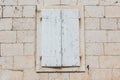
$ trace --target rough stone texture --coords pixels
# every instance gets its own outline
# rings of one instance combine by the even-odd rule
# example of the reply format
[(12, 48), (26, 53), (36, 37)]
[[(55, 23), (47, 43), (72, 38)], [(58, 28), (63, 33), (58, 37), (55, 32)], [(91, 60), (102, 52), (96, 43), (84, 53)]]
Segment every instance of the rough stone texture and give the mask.
[(0, 63), (1, 69), (13, 69), (13, 57), (0, 57)]
[(120, 60), (120, 56), (100, 56), (100, 68), (120, 68), (120, 64), (119, 63)]
[(17, 42), (34, 42), (35, 34), (35, 32), (33, 31), (17, 31)]
[(90, 76), (86, 73), (70, 73), (70, 80), (90, 80)]
[(80, 1), (86, 5), (98, 5), (99, 4), (99, 0), (82, 0)]
[(4, 70), (0, 71), (0, 80), (23, 80), (23, 72), (19, 71), (15, 71), (7, 70)]
[(99, 18), (86, 18), (85, 21), (85, 25), (87, 30), (96, 30), (100, 29), (100, 23), (98, 22), (100, 22)]
[(18, 56), (23, 55), (23, 44), (1, 44), (1, 56)]
[(61, 0), (61, 4), (64, 4), (75, 5), (77, 4), (77, 0)]
[(3, 17), (22, 17), (22, 7), (20, 6), (4, 6), (3, 9)]
[[(23, 17), (35, 17), (35, 6), (24, 6), (23, 9)], [(33, 20), (33, 22), (34, 22), (34, 21)]]
[(86, 55), (104, 55), (104, 53), (103, 44), (101, 43), (87, 43), (86, 46)]
[[(37, 72), (33, 69), (27, 69), (25, 70), (24, 71), (24, 79), (22, 80), (48, 80), (49, 78), (48, 77), (48, 73), (38, 73), (40, 74), (36, 73)], [(31, 75), (32, 75), (32, 76), (31, 77)]]
[(105, 18), (106, 19), (101, 19), (101, 29), (111, 29), (109, 30), (114, 29), (112, 30), (116, 29), (117, 29), (117, 19)]
[(27, 69), (34, 68), (34, 57), (32, 56), (15, 56), (14, 59), (14, 69), (23, 70), (23, 69)]
[(20, 19), (16, 18), (18, 19), (13, 19), (13, 30), (34, 30), (35, 28), (35, 19), (29, 18), (18, 18)]
[(104, 15), (104, 7), (102, 6), (86, 6), (85, 9), (85, 17), (103, 17)]
[(18, 5), (36, 5), (37, 4), (37, 0), (18, 0)]
[(11, 43), (16, 42), (16, 31), (0, 31), (0, 42), (3, 43)]
[(10, 18), (6, 18), (8, 19), (0, 19), (0, 30), (11, 30), (12, 28), (12, 19)]
[(44, 1), (44, 5), (49, 5), (56, 4), (60, 4), (60, 0), (42, 0)]
[(98, 56), (86, 56), (86, 65), (89, 65), (90, 68), (99, 68), (99, 60)]
[(93, 69), (90, 71), (91, 77), (91, 79), (89, 80), (111, 80), (112, 76), (112, 70), (110, 69)]
[(105, 43), (105, 48), (104, 46), (105, 50), (105, 55), (120, 55), (120, 43)]
[(106, 6), (105, 9), (106, 13), (105, 14), (106, 17), (120, 17), (120, 13), (119, 15), (120, 11), (120, 7), (118, 6), (113, 6), (115, 7), (111, 6)]
[(29, 44), (24, 44), (24, 55), (34, 55), (35, 51), (35, 45), (33, 44), (31, 44), (27, 43)]
[(119, 38), (120, 34), (120, 31), (108, 31), (108, 42), (120, 42), (120, 36)]
[(0, 0), (0, 5), (17, 5), (17, 0)]
[[(0, 80), (120, 80), (120, 0), (0, 0)], [(85, 5), (84, 13), (85, 17), (85, 44), (86, 59), (85, 57), (86, 65), (86, 70), (85, 72), (61, 73), (36, 73), (35, 66), (35, 57), (36, 33), (36, 7), (37, 3), (38, 3), (45, 6), (50, 5), (62, 4), (73, 5), (77, 5), (81, 3)]]
[(0, 17), (2, 17), (2, 7), (0, 5)]
[(86, 34), (86, 42), (106, 42), (107, 40), (107, 32), (105, 31), (87, 31)]
[(120, 18), (118, 21), (118, 29), (120, 29)]
[(69, 80), (69, 73), (52, 73), (50, 74), (49, 75), (49, 80)]
[(120, 78), (120, 69), (113, 69), (113, 76), (112, 80), (119, 80)]

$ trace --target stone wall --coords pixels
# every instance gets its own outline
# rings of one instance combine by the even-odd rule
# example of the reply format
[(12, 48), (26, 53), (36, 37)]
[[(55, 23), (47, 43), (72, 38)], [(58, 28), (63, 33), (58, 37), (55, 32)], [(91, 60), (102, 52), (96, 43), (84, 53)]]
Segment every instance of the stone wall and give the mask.
[[(60, 0), (29, 0), (0, 0), (0, 80), (120, 80), (120, 0)], [(85, 49), (86, 55), (86, 72), (76, 73), (36, 73), (35, 70), (35, 42), (36, 26), (35, 22), (36, 12), (36, 5), (39, 4), (43, 5), (54, 4), (60, 4), (60, 3), (64, 4), (79, 5), (79, 3), (83, 3), (85, 6), (85, 35), (86, 41), (85, 45), (86, 51)]]

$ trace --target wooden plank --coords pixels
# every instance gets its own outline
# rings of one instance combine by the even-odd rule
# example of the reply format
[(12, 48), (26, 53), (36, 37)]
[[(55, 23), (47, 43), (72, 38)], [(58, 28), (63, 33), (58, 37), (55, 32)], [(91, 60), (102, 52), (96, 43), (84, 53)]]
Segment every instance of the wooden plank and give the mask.
[[(61, 24), (60, 19), (57, 19), (57, 17), (53, 17), (54, 15), (58, 16), (57, 15), (59, 16), (59, 10), (58, 12), (56, 11), (51, 12), (47, 13), (46, 12), (48, 11), (44, 12), (46, 14), (42, 16), (45, 18), (43, 18), (42, 23), (42, 66), (49, 67), (60, 67), (61, 65)], [(52, 15), (52, 19), (51, 17)]]
[[(79, 41), (79, 20), (77, 16), (74, 15), (76, 15), (76, 11), (71, 13), (72, 14), (69, 14), (67, 15), (67, 11), (64, 12), (63, 10), (63, 14), (65, 14), (66, 16), (67, 17), (63, 16), (62, 29), (62, 66), (74, 66), (72, 67), (80, 66), (80, 59), (79, 55), (80, 56)], [(74, 19), (75, 18), (77, 19)]]

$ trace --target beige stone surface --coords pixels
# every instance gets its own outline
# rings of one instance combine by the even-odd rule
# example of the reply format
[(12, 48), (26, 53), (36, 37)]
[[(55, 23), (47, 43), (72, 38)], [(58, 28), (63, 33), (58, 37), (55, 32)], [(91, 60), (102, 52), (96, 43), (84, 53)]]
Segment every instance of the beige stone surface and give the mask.
[(11, 30), (12, 28), (12, 19), (10, 18), (6, 18), (8, 19), (0, 19), (0, 30)]
[(100, 29), (100, 22), (99, 18), (86, 18), (85, 21), (85, 28), (88, 30), (96, 30)]
[(20, 19), (16, 18), (14, 19), (13, 20), (13, 30), (34, 30), (35, 28), (35, 19), (31, 18), (18, 18)]
[(1, 69), (13, 69), (13, 57), (0, 57), (0, 63)]
[(2, 17), (2, 7), (0, 5), (0, 17)]
[(44, 0), (44, 5), (51, 5), (56, 4), (60, 4), (60, 0)]
[(23, 72), (19, 71), (15, 71), (7, 70), (4, 70), (0, 71), (0, 80), (23, 80)]
[(69, 80), (69, 73), (50, 73), (49, 76), (49, 80)]
[(34, 55), (35, 53), (35, 44), (33, 44), (27, 43), (29, 44), (24, 44), (24, 55)]
[(35, 17), (35, 6), (23, 6), (23, 17)]
[(93, 69), (90, 71), (91, 77), (91, 79), (89, 80), (111, 80), (112, 78), (112, 70), (110, 69)]
[(120, 42), (120, 31), (108, 31), (108, 42)]
[(112, 30), (116, 30), (118, 25), (117, 24), (117, 19), (108, 18), (105, 18), (101, 19), (101, 29), (107, 29)]
[(16, 31), (0, 31), (0, 42), (3, 43), (12, 43), (16, 42)]
[(86, 73), (70, 73), (70, 80), (90, 80), (90, 76)]
[[(25, 69), (24, 72), (24, 79), (22, 80), (48, 80), (48, 73), (35, 73), (37, 72), (33, 69)], [(32, 75), (32, 76), (31, 77), (31, 75)]]
[[(120, 80), (120, 0), (0, 0), (0, 80)], [(36, 73), (35, 64), (36, 51), (35, 49), (36, 39), (35, 34), (36, 36), (36, 17), (36, 7), (37, 3), (41, 4), (42, 6), (53, 5), (63, 3), (61, 4), (73, 5), (77, 5), (81, 3), (84, 4), (85, 26), (85, 49), (86, 55), (85, 60), (86, 70), (85, 72), (59, 73)]]
[(75, 5), (77, 4), (77, 0), (61, 0), (61, 4), (64, 4)]
[(88, 64), (90, 68), (99, 68), (99, 57), (97, 56), (86, 56), (86, 67)]
[(23, 51), (24, 47), (23, 49), (23, 44), (1, 44), (1, 56), (18, 56), (23, 55)]
[(1, 0), (0, 3), (2, 5), (17, 5), (17, 0)]
[(105, 69), (110, 68), (120, 68), (120, 63), (119, 65), (120, 57), (120, 56), (100, 56), (100, 68), (107, 68)]
[(81, 0), (82, 3), (86, 5), (98, 5), (99, 4), (99, 0)]
[(105, 16), (108, 17), (120, 17), (120, 13), (119, 15), (120, 11), (120, 6), (106, 6), (105, 9), (106, 13), (105, 11)]
[(114, 55), (112, 56), (116, 55), (120, 55), (120, 43), (105, 43), (104, 47), (105, 45), (104, 49), (105, 47), (105, 55)]
[(86, 55), (104, 55), (104, 50), (103, 43), (87, 43), (86, 46)]
[(86, 31), (86, 42), (107, 42), (107, 32), (105, 31)]
[(3, 9), (3, 17), (22, 17), (22, 6), (4, 6)]
[(112, 80), (120, 80), (120, 69), (113, 69), (113, 74), (112, 72), (113, 75)]
[(37, 0), (18, 0), (18, 5), (36, 5), (37, 4)]
[(22, 42), (20, 43), (25, 42), (34, 42), (35, 38), (35, 32), (33, 31), (17, 31), (17, 42)]
[(120, 18), (118, 21), (118, 29), (120, 29)]
[(102, 6), (85, 6), (85, 17), (104, 17), (104, 7)]
[(35, 65), (34, 56), (15, 56), (14, 59), (14, 69), (22, 70), (25, 69), (30, 69), (34, 68)]

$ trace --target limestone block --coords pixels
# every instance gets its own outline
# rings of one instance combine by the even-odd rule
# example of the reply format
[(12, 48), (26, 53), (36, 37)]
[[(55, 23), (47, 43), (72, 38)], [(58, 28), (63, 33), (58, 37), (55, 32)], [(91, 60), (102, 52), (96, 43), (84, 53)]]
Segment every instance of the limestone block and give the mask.
[(107, 40), (107, 32), (105, 31), (86, 31), (86, 42), (106, 42)]
[(120, 43), (106, 43), (104, 49), (105, 47), (105, 55), (114, 55), (112, 56), (116, 55), (120, 55)]
[(8, 19), (0, 19), (0, 30), (11, 30), (12, 28), (12, 19), (10, 18), (6, 18)]
[(23, 55), (23, 44), (1, 44), (1, 55), (4, 56), (16, 56)]
[(29, 18), (20, 18), (18, 19), (13, 19), (13, 30), (34, 30), (35, 28), (35, 19)]
[(100, 68), (120, 68), (120, 64), (119, 63), (120, 60), (120, 56), (100, 56)]
[(87, 43), (86, 46), (86, 55), (104, 55), (104, 51), (103, 44), (101, 43)]
[(104, 17), (104, 7), (102, 6), (86, 6), (85, 9), (85, 17)]
[(34, 42), (35, 36), (35, 32), (33, 31), (17, 31), (17, 42)]
[(117, 19), (105, 18), (103, 19), (101, 19), (101, 29), (106, 29), (113, 30), (117, 29)]
[(34, 68), (35, 61), (34, 60), (34, 56), (15, 56), (14, 59), (14, 69), (21, 70), (25, 69), (29, 69)]
[(87, 30), (97, 30), (101, 28), (99, 28), (100, 26), (99, 20), (100, 22), (99, 18), (86, 18), (85, 21), (85, 25)]
[(23, 17), (35, 17), (35, 6), (23, 6)]
[(98, 59), (99, 61), (98, 56), (87, 56), (86, 59), (86, 67), (88, 64), (90, 68), (99, 68), (99, 63)]
[(16, 31), (0, 31), (0, 42), (3, 43), (11, 43), (16, 42)]
[(3, 9), (3, 17), (22, 17), (22, 6), (4, 6)]

